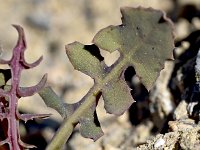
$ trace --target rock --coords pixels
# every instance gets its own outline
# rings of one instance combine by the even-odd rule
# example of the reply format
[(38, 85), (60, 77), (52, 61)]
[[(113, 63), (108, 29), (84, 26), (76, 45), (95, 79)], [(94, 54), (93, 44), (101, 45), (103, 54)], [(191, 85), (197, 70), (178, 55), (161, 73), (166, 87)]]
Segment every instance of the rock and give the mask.
[(189, 128), (183, 128), (185, 127), (180, 128), (174, 132), (170, 132), (165, 134), (165, 135), (160, 134), (155, 137), (155, 138), (148, 140), (145, 144), (141, 145), (136, 149), (139, 150), (173, 150), (171, 149), (177, 150), (181, 149), (186, 150), (195, 150), (199, 149), (200, 145), (200, 134), (199, 136), (200, 129), (200, 125), (195, 126), (197, 127)]
[(187, 103), (183, 100), (182, 100), (177, 107), (174, 112), (173, 116), (174, 120), (176, 120), (188, 118), (187, 107)]

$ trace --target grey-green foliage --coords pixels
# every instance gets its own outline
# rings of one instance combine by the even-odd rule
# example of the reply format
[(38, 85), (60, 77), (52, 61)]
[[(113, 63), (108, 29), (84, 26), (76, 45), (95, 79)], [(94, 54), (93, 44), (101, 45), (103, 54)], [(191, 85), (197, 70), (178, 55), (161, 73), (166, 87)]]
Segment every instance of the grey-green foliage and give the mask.
[(7, 81), (11, 78), (11, 73), (10, 69), (0, 69), (0, 87), (3, 86), (5, 86)]
[[(155, 81), (164, 65), (164, 61), (171, 57), (174, 46), (174, 40), (171, 22), (166, 17), (163, 12), (149, 8), (144, 8), (140, 7), (136, 8), (130, 8), (126, 7), (121, 9), (122, 17), (122, 25), (116, 26), (110, 26), (101, 30), (94, 38), (93, 41), (94, 45), (89, 46), (76, 42), (66, 45), (66, 52), (70, 61), (76, 70), (78, 70), (88, 75), (94, 79), (94, 85), (90, 90), (78, 103), (72, 104), (65, 104), (58, 100), (60, 104), (56, 104), (57, 99), (54, 99), (56, 105), (51, 105), (53, 100), (47, 95), (51, 95), (47, 89), (45, 98), (44, 96), (45, 92), (40, 93), (47, 105), (56, 109), (59, 113), (64, 107), (67, 108), (64, 122), (49, 146), (49, 149), (61, 148), (59, 147), (66, 142), (70, 132), (66, 131), (68, 126), (73, 125), (73, 127), (80, 122), (80, 131), (83, 136), (96, 140), (103, 135), (96, 112), (96, 106), (101, 95), (103, 96), (106, 111), (111, 114), (120, 115), (124, 113), (131, 105), (134, 101), (130, 93), (130, 89), (124, 79), (124, 71), (130, 66), (134, 66), (137, 76), (149, 91)], [(108, 67), (99, 52), (99, 48), (107, 51), (111, 53), (117, 50), (120, 52), (120, 57), (112, 66)], [(69, 129), (72, 130), (71, 126)], [(62, 111), (61, 114), (63, 116)]]

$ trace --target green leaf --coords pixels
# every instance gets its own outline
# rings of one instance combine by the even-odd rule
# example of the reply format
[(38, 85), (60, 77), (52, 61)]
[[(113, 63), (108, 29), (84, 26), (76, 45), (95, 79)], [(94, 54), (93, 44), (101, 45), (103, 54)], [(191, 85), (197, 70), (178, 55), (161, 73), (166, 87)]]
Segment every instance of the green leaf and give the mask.
[(94, 140), (95, 141), (100, 138), (104, 134), (100, 126), (100, 123), (99, 123), (97, 115), (95, 109), (96, 109), (96, 105), (94, 105), (84, 113), (79, 120), (80, 124), (80, 132), (83, 137), (90, 138)]
[(6, 83), (11, 77), (11, 73), (10, 69), (0, 69), (0, 87), (6, 85)]
[(97, 46), (101, 48), (110, 52), (117, 50), (119, 50), (122, 61), (118, 63), (124, 65), (128, 64), (133, 66), (135, 69), (137, 74), (140, 78), (142, 82), (148, 90), (150, 89), (158, 76), (160, 71), (164, 65), (164, 61), (172, 56), (172, 51), (174, 47), (174, 41), (171, 24), (163, 13), (163, 12), (151, 9), (152, 8), (146, 9), (140, 7), (135, 9), (131, 8), (121, 8), (122, 16), (122, 20), (123, 24), (119, 26), (110, 26), (100, 31), (95, 37), (93, 41)]
[[(122, 16), (122, 20), (123, 24), (118, 26), (110, 26), (102, 30), (94, 37), (93, 41), (95, 45), (107, 51), (112, 52), (116, 50), (120, 51), (120, 58), (110, 67), (107, 66), (91, 53), (85, 49), (83, 44), (76, 42), (70, 44), (66, 46), (66, 51), (69, 58), (74, 68), (90, 76), (95, 79), (93, 88), (95, 89), (93, 93), (91, 93), (95, 95), (95, 93), (102, 92), (103, 98), (105, 102), (105, 108), (107, 112), (112, 114), (119, 115), (123, 114), (131, 105), (134, 101), (130, 93), (130, 89), (124, 80), (123, 74), (128, 66), (133, 66), (135, 69), (137, 74), (147, 89), (150, 90), (150, 89), (155, 81), (164, 65), (165, 60), (171, 57), (174, 46), (173, 41), (172, 27), (170, 22), (169, 22), (161, 11), (150, 9), (145, 9), (140, 7), (135, 9), (133, 8), (121, 8)], [(87, 100), (87, 97), (84, 97), (85, 101)]]
[(38, 94), (41, 96), (47, 106), (52, 108), (56, 110), (63, 118), (65, 118), (67, 114), (66, 112), (65, 105), (63, 102), (63, 100), (59, 98), (55, 92), (53, 91), (51, 87), (46, 87), (42, 89), (41, 89)]
[(150, 89), (158, 76), (160, 71), (163, 67), (166, 59), (171, 57), (174, 46), (173, 41), (173, 37), (171, 24), (166, 18), (162, 12), (157, 10), (140, 8), (140, 7), (135, 9), (131, 8), (125, 8), (121, 9), (122, 15), (122, 20), (123, 24), (119, 26), (110, 26), (102, 30), (94, 37), (93, 42), (99, 47), (110, 52), (117, 50), (120, 52), (120, 57), (118, 61), (110, 67), (104, 66), (102, 64), (98, 59), (89, 52), (84, 49), (84, 45), (76, 42), (66, 46), (66, 51), (69, 58), (74, 68), (95, 78), (95, 85), (101, 89), (105, 103), (105, 108), (108, 113), (112, 113), (118, 115), (123, 114), (126, 109), (134, 102), (130, 93), (130, 90), (127, 85), (122, 76), (125, 70), (129, 66), (133, 66), (135, 69), (137, 74), (147, 89), (150, 90)]
[(100, 62), (98, 58), (93, 55), (86, 49), (84, 45), (78, 42), (75, 42), (66, 46), (67, 51), (66, 51), (68, 56), (70, 60), (70, 61), (76, 70), (78, 70), (92, 77), (93, 78), (101, 78), (103, 74), (102, 64)]
[(4, 74), (2, 73), (0, 73), (0, 86), (6, 85), (5, 84)]
[(119, 81), (112, 81), (106, 84), (103, 89), (102, 92), (104, 94), (102, 94), (105, 104), (105, 109), (106, 109), (108, 113), (113, 114), (120, 115), (124, 113), (130, 106), (130, 105), (134, 102), (131, 95), (130, 94), (130, 90), (128, 86), (129, 85), (126, 85), (125, 81), (121, 80), (117, 80)]
[[(151, 8), (127, 8), (121, 8), (122, 16), (122, 25), (116, 26), (110, 26), (102, 30), (94, 37), (93, 41), (94, 45), (89, 46), (76, 42), (66, 45), (66, 52), (68, 57), (75, 69), (80, 71), (88, 75), (94, 79), (94, 86), (89, 91), (78, 103), (72, 104), (66, 104), (65, 109), (70, 111), (72, 114), (66, 117), (63, 124), (48, 147), (47, 150), (55, 149), (59, 149), (69, 137), (73, 130), (73, 127), (80, 122), (80, 131), (83, 136), (97, 140), (103, 133), (98, 123), (96, 125), (95, 120), (98, 121), (95, 108), (101, 95), (103, 95), (105, 108), (108, 113), (119, 115), (123, 114), (131, 105), (134, 101), (131, 95), (130, 90), (124, 79), (124, 71), (130, 66), (134, 67), (137, 75), (148, 90), (152, 87), (161, 70), (164, 66), (164, 61), (172, 56), (172, 51), (174, 47), (174, 39), (172, 31), (172, 24), (166, 17), (163, 12), (155, 10)], [(114, 64), (109, 67), (105, 65), (102, 57), (99, 52), (99, 48), (107, 51), (111, 53), (117, 50), (120, 52), (120, 57)]]

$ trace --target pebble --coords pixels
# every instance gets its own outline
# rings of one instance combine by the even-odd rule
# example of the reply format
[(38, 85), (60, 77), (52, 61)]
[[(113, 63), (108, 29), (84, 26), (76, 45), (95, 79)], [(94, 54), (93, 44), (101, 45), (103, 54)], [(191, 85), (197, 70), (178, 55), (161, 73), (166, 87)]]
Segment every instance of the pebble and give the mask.
[(161, 138), (160, 138), (155, 142), (154, 146), (155, 148), (159, 148), (164, 146), (165, 142), (165, 140)]

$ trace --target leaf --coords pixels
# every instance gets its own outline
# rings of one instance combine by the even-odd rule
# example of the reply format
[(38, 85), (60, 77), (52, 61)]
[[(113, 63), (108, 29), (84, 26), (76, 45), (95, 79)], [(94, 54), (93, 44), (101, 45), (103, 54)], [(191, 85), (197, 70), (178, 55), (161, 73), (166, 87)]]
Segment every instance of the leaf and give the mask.
[[(82, 44), (78, 42), (75, 42), (66, 46), (68, 56), (70, 60), (70, 61), (76, 70), (78, 70), (92, 77), (93, 78), (101, 78), (104, 72), (103, 67), (102, 69), (103, 64), (101, 64), (101, 63), (97, 57), (93, 56), (90, 52), (85, 49), (85, 45)], [(96, 50), (98, 50), (98, 47), (95, 48), (97, 48)], [(90, 47), (89, 45), (88, 47)], [(92, 49), (94, 50), (96, 49)]]
[(0, 87), (5, 85), (7, 81), (11, 78), (11, 73), (10, 69), (0, 69)]
[(39, 94), (42, 98), (47, 106), (52, 108), (55, 109), (64, 119), (66, 116), (66, 111), (64, 102), (60, 99), (52, 89), (52, 88), (48, 86), (49, 87), (46, 87), (39, 91)]
[[(107, 112), (117, 115), (123, 114), (131, 105), (134, 101), (131, 95), (130, 90), (124, 79), (124, 71), (130, 66), (134, 67), (137, 75), (148, 90), (150, 90), (164, 65), (164, 61), (172, 56), (172, 51), (174, 47), (174, 39), (172, 31), (172, 25), (163, 12), (155, 10), (151, 8), (130, 8), (126, 7), (121, 9), (122, 15), (122, 25), (116, 26), (110, 26), (100, 31), (93, 39), (93, 45), (86, 45), (76, 42), (66, 45), (66, 52), (68, 57), (75, 69), (80, 71), (88, 75), (94, 79), (94, 85), (89, 91), (78, 103), (72, 104), (65, 104), (72, 114), (66, 117), (63, 124), (56, 134), (52, 141), (47, 148), (48, 150), (57, 149), (61, 149), (64, 144), (72, 132), (75, 125), (79, 123), (81, 124), (80, 129), (81, 134), (85, 137), (92, 138), (95, 140), (99, 138), (103, 133), (99, 125), (95, 124), (95, 116), (97, 119), (95, 108), (101, 95), (103, 95), (104, 102), (104, 106)], [(117, 50), (120, 52), (120, 57), (114, 64), (109, 67), (105, 64), (102, 57), (99, 52), (99, 48), (107, 51), (111, 53)], [(55, 104), (54, 108), (58, 104)], [(63, 139), (64, 136), (67, 139)]]
[(86, 138), (90, 138), (94, 140), (95, 141), (100, 138), (104, 134), (100, 126), (100, 123), (99, 123), (97, 115), (95, 109), (96, 109), (96, 105), (92, 105), (94, 106), (92, 107), (85, 112), (81, 117), (79, 120), (80, 124), (80, 132), (82, 136)]
[[(25, 122), (29, 120), (31, 120), (35, 118), (44, 118), (49, 117), (49, 114), (38, 114), (40, 115), (34, 114), (35, 115), (29, 114), (19, 114), (18, 111), (17, 106), (19, 98), (27, 96), (30, 96), (36, 93), (44, 87), (47, 79), (47, 78), (46, 74), (42, 79), (37, 85), (29, 87), (20, 87), (19, 83), (20, 83), (21, 74), (22, 70), (27, 69), (29, 69), (35, 67), (41, 62), (42, 58), (42, 57), (35, 62), (31, 64), (30, 64), (25, 61), (24, 54), (26, 47), (26, 43), (25, 36), (23, 28), (17, 25), (13, 25), (13, 27), (17, 30), (19, 37), (18, 35), (18, 40), (16, 45), (13, 50), (12, 57), (10, 60), (0, 60), (0, 63), (9, 65), (10, 69), (6, 70), (0, 69), (0, 105), (1, 103), (0, 110), (0, 120), (6, 119), (7, 121), (6, 126), (8, 126), (6, 137), (6, 140), (0, 142), (0, 146), (6, 144), (6, 142), (9, 146), (9, 149), (13, 149), (17, 150), (25, 148), (33, 148), (36, 146), (26, 144), (24, 143), (20, 140), (19, 127), (19, 120), (24, 120)], [(6, 85), (6, 83), (11, 77), (11, 85)]]
[(117, 80), (119, 81), (112, 81), (108, 83), (107, 84), (103, 89), (102, 92), (104, 94), (102, 94), (105, 104), (105, 109), (106, 109), (108, 113), (119, 115), (123, 114), (126, 109), (130, 107), (130, 106), (134, 101), (132, 100), (132, 96), (130, 94), (130, 90), (128, 86), (129, 85), (126, 85), (125, 81), (121, 80)]
[(3, 73), (0, 73), (0, 86), (6, 85), (5, 84), (5, 77)]
[(74, 68), (90, 76), (95, 79), (94, 87), (95, 86), (100, 88), (105, 102), (105, 108), (108, 113), (112, 113), (118, 115), (123, 114), (125, 110), (129, 108), (134, 101), (131, 96), (129, 87), (124, 80), (123, 74), (125, 69), (129, 66), (133, 66), (135, 69), (137, 74), (145, 86), (149, 90), (152, 86), (164, 64), (164, 61), (171, 56), (174, 45), (173, 40), (172, 28), (170, 23), (162, 12), (151, 9), (144, 9), (140, 7), (135, 9), (131, 8), (121, 8), (122, 16), (122, 20), (123, 24), (119, 26), (110, 26), (102, 30), (94, 37), (93, 41), (95, 45), (101, 48), (110, 52), (117, 50), (120, 52), (120, 57), (118, 61), (110, 67), (103, 65), (100, 60), (95, 57), (90, 53), (84, 49), (84, 45), (80, 43), (75, 42), (66, 46), (66, 51), (69, 58)]
[[(43, 99), (46, 105), (54, 109), (64, 118), (70, 117), (70, 115), (74, 113), (74, 112), (85, 100), (84, 98), (80, 101), (78, 103), (70, 104), (63, 103), (63, 102), (50, 87), (44, 87), (39, 93), (39, 94)], [(84, 113), (77, 121), (77, 123), (80, 122), (80, 131), (83, 137), (92, 138), (90, 139), (96, 140), (103, 135), (103, 131), (101, 130), (100, 123), (99, 123), (95, 109), (96, 108), (96, 104), (95, 104), (85, 112)], [(95, 99), (97, 98), (93, 96), (94, 100)]]
[(171, 22), (167, 19), (163, 12), (155, 10), (151, 8), (145, 9), (140, 7), (135, 9), (126, 7), (121, 9), (122, 16), (122, 20), (123, 24), (119, 26), (111, 26), (104, 29), (99, 32), (95, 37), (93, 41), (97, 46), (107, 51), (112, 52), (116, 50), (120, 51), (121, 62), (119, 62), (121, 66), (125, 66), (127, 64), (132, 65), (135, 69), (137, 74), (140, 78), (142, 82), (149, 91), (158, 76), (161, 69), (163, 68), (165, 60), (171, 57), (174, 46), (174, 38), (173, 38)]
[(4, 139), (6, 140), (0, 141), (0, 146), (2, 146), (7, 143), (9, 143), (9, 139), (8, 138)]
[(21, 114), (17, 113), (17, 117), (21, 120), (22, 120), (26, 123), (28, 120), (32, 120), (36, 118), (45, 119), (49, 118), (51, 114)]
[(23, 140), (22, 142), (20, 138), (18, 141), (20, 145), (24, 148), (29, 149), (34, 148), (38, 148), (34, 145), (31, 145), (23, 142)]
[(41, 80), (37, 85), (29, 87), (21, 87), (17, 89), (17, 94), (21, 97), (25, 97), (34, 95), (36, 93), (41, 90), (44, 86), (47, 80), (47, 74), (45, 74)]
[[(144, 9), (139, 7), (135, 9), (129, 8), (125, 8), (121, 9), (122, 15), (122, 20), (123, 24), (119, 26), (110, 26), (102, 30), (94, 37), (93, 42), (99, 47), (110, 52), (117, 50), (120, 52), (120, 57), (118, 61), (109, 68), (109, 67), (101, 65), (102, 63), (95, 57), (84, 49), (84, 45), (80, 43), (75, 42), (66, 46), (66, 51), (69, 58), (74, 68), (95, 78), (95, 85), (102, 89), (103, 95), (105, 102), (105, 107), (108, 113), (112, 113), (118, 115), (123, 113), (134, 101), (130, 95), (130, 91), (123, 78), (122, 75), (125, 69), (129, 66), (133, 66), (141, 80), (148, 90), (151, 88), (164, 64), (164, 61), (168, 58), (170, 58), (174, 45), (173, 44), (173, 35), (171, 29), (172, 29), (171, 25), (161, 11), (156, 11), (152, 9)], [(111, 80), (116, 79), (113, 81)]]

